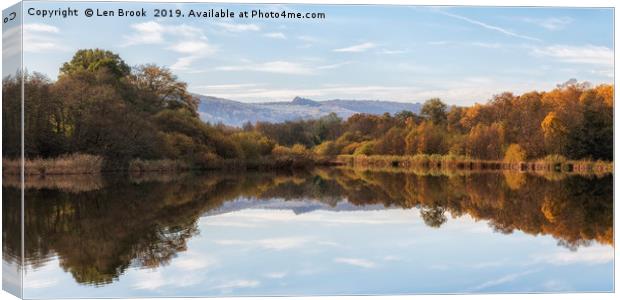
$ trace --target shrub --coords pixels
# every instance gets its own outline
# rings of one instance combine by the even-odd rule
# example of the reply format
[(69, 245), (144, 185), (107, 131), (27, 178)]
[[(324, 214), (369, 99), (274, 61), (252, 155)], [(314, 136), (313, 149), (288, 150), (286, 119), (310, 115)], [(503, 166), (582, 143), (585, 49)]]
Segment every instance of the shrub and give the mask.
[(326, 141), (321, 144), (315, 147), (314, 151), (317, 155), (322, 156), (333, 156), (339, 154), (339, 150), (335, 142), (331, 141)]

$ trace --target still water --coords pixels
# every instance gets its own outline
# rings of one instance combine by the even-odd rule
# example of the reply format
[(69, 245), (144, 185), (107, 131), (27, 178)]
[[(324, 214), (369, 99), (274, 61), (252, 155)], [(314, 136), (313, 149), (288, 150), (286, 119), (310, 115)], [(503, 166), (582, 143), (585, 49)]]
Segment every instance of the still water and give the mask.
[[(220, 173), (108, 177), (52, 177), (28, 180), (25, 198), (25, 257), (24, 298), (169, 296), (312, 295), (445, 293), (613, 291), (613, 182), (611, 174), (601, 178), (513, 173), (421, 174), (334, 169), (319, 169), (308, 172), (282, 173)], [(3, 268), (11, 268), (19, 255), (19, 242), (5, 236)], [(5, 200), (20, 194), (14, 183), (6, 179), (3, 188)], [(4, 214), (18, 214), (20, 205), (5, 201)], [(19, 219), (7, 218), (3, 228), (12, 226)]]

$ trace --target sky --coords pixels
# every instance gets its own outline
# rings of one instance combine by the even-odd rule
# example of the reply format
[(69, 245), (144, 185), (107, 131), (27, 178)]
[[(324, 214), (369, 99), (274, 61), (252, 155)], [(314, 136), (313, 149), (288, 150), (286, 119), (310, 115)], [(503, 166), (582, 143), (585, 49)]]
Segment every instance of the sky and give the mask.
[[(130, 9), (177, 8), (183, 11), (227, 8), (233, 11), (259, 9), (267, 11), (321, 12), (326, 14), (326, 19), (276, 19), (144, 18), (106, 18), (102, 17), (46, 18), (24, 15), (24, 64), (29, 71), (40, 71), (55, 80), (61, 63), (69, 60), (76, 50), (84, 48), (103, 48), (117, 53), (130, 65), (153, 63), (171, 68), (181, 81), (186, 81), (191, 92), (247, 102), (288, 101), (297, 96), (318, 100), (343, 99), (388, 100), (406, 102), (420, 102), (437, 96), (449, 104), (464, 105), (486, 102), (495, 94), (505, 91), (520, 93), (535, 90), (548, 90), (572, 78), (597, 84), (614, 82), (613, 9), (563, 8), (385, 6), (303, 5), (217, 5), (206, 3), (191, 4), (105, 3), (71, 3), (71, 8)], [(54, 3), (24, 2), (25, 8), (48, 9), (65, 8), (68, 4)]]
[(278, 295), (371, 295), (429, 293), (472, 293), (609, 291), (613, 289), (613, 247), (596, 243), (573, 251), (561, 246), (550, 236), (533, 236), (517, 231), (511, 234), (496, 233), (485, 221), (476, 221), (468, 216), (451, 219), (439, 228), (432, 228), (425, 225), (417, 208), (409, 209), (395, 209), (335, 212), (320, 210), (299, 214), (290, 210), (270, 209), (248, 209), (200, 218), (198, 222), (199, 234), (188, 240), (187, 250), (181, 252), (166, 265), (155, 269), (129, 268), (118, 281), (98, 287), (77, 284), (71, 275), (60, 267), (58, 258), (52, 258), (37, 269), (27, 268), (24, 281), (26, 298), (154, 297)]

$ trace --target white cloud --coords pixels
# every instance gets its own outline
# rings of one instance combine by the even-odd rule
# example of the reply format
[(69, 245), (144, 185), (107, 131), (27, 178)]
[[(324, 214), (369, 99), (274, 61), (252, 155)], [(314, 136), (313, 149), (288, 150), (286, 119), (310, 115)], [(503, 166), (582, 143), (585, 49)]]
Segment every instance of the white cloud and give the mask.
[(539, 56), (547, 56), (562, 61), (572, 63), (578, 63), (602, 65), (613, 66), (614, 62), (614, 52), (612, 49), (602, 46), (596, 46), (592, 45), (580, 46), (556, 45), (541, 47), (535, 47), (531, 50), (533, 54)]
[(568, 251), (542, 255), (534, 258), (535, 261), (539, 263), (548, 263), (556, 265), (561, 265), (578, 264), (580, 263), (589, 265), (611, 263), (614, 259), (614, 252), (613, 248), (604, 246), (581, 248), (576, 251)]
[(160, 23), (153, 21), (147, 21), (149, 22), (137, 23), (130, 25), (130, 28), (134, 31), (130, 34), (124, 36), (125, 43), (122, 46), (127, 46), (147, 44), (159, 44), (167, 42), (166, 38), (174, 40), (183, 40), (181, 38), (196, 40), (206, 40), (206, 37), (201, 29), (183, 24), (179, 25), (163, 25)]
[(502, 44), (496, 43), (478, 42), (470, 42), (469, 45), (478, 47), (487, 48), (497, 49), (502, 48)]
[(280, 74), (301, 75), (310, 75), (314, 73), (314, 69), (306, 65), (294, 62), (284, 61), (270, 61), (272, 62), (256, 63), (254, 64), (250, 63), (241, 65), (227, 66), (221, 66), (214, 69), (224, 71), (252, 71), (257, 72), (276, 73)]
[(59, 280), (55, 278), (51, 279), (46, 279), (24, 280), (24, 288), (27, 289), (40, 289), (52, 287), (58, 285), (59, 281)]
[(264, 34), (264, 36), (269, 38), (276, 39), (286, 39), (286, 35), (284, 33), (280, 32), (270, 32), (272, 33), (268, 33)]
[(348, 65), (352, 63), (351, 61), (347, 61), (345, 62), (337, 63), (333, 64), (318, 66), (317, 69), (322, 70), (336, 69), (346, 65)]
[(498, 26), (491, 25), (483, 22), (466, 17), (459, 15), (439, 10), (438, 12), (444, 15), (461, 20), (462, 20), (471, 24), (477, 25), (486, 29), (487, 29), (502, 33), (502, 34), (528, 40), (535, 41), (541, 41), (540, 39), (529, 36), (516, 33)]
[(153, 21), (147, 21), (149, 22), (137, 23), (129, 25), (133, 32), (124, 36), (124, 47), (140, 45), (156, 45), (158, 44), (167, 45), (166, 49), (173, 51), (182, 55), (171, 65), (171, 69), (178, 71), (182, 70), (186, 71), (190, 70), (190, 66), (198, 59), (216, 52), (216, 47), (208, 43), (208, 39), (201, 29), (191, 26), (183, 24), (179, 25), (171, 25), (163, 24)]
[(130, 25), (130, 27), (136, 32), (132, 34), (125, 36), (125, 45), (152, 44), (156, 44), (164, 42), (163, 34), (165, 30), (163, 26), (156, 22), (151, 21), (149, 22), (139, 23)]
[(182, 54), (190, 54), (194, 55), (199, 56), (205, 55), (213, 53), (215, 49), (207, 43), (203, 41), (185, 41), (171, 45), (168, 49)]
[(258, 247), (270, 250), (287, 250), (297, 248), (299, 248), (308, 243), (313, 239), (304, 237), (285, 237), (281, 238), (274, 238), (254, 240), (217, 240), (213, 242), (220, 245), (239, 246), (258, 246)]
[(369, 260), (354, 258), (335, 258), (334, 261), (335, 262), (363, 268), (373, 268), (377, 265), (375, 263)]
[(254, 24), (241, 24), (221, 23), (216, 23), (215, 25), (220, 27), (226, 31), (231, 32), (237, 32), (256, 31), (260, 31), (260, 27), (258, 25)]
[(478, 291), (503, 284), (516, 281), (518, 279), (528, 275), (540, 271), (538, 270), (526, 270), (526, 271), (515, 273), (510, 274), (494, 279), (484, 282), (481, 284), (477, 286), (472, 288), (471, 291)]
[(260, 285), (260, 282), (255, 280), (250, 280), (240, 279), (238, 280), (231, 280), (224, 283), (219, 284), (212, 287), (214, 289), (224, 290), (228, 290), (236, 288), (247, 288), (256, 287)]
[(341, 48), (333, 49), (334, 52), (347, 52), (351, 53), (364, 52), (377, 46), (374, 43), (370, 42), (366, 42), (364, 43), (358, 44), (347, 47)]
[(39, 23), (30, 23), (24, 25), (24, 32), (39, 32), (54, 33), (58, 33), (60, 32), (59, 28), (56, 27), (51, 25)]
[[(37, 53), (53, 51), (63, 51), (68, 49), (61, 44), (58, 38), (60, 32), (59, 28), (51, 25), (38, 23), (29, 23), (23, 25), (23, 51), (26, 52)], [(16, 33), (19, 33), (18, 28)]]
[(178, 58), (176, 62), (172, 64), (170, 68), (174, 70), (180, 71), (181, 70), (189, 70), (190, 67), (192, 63), (200, 58), (200, 56), (184, 56), (186, 57), (182, 57)]
[(133, 288), (137, 289), (148, 290), (156, 290), (167, 284), (167, 283), (162, 274), (159, 270), (152, 271), (148, 271), (144, 271), (136, 274), (137, 279), (135, 283), (133, 284)]
[(566, 17), (551, 17), (549, 18), (521, 18), (522, 21), (529, 23), (531, 23), (544, 28), (551, 31), (556, 31), (564, 29), (568, 24), (572, 23), (573, 19)]
[(196, 255), (186, 257), (182, 257), (177, 259), (173, 261), (174, 265), (179, 268), (186, 271), (203, 270), (213, 266), (217, 263), (215, 261), (209, 258), (203, 257), (205, 256), (194, 254)]
[(288, 274), (285, 272), (269, 272), (271, 273), (267, 273), (263, 276), (270, 278), (279, 279), (283, 278)]

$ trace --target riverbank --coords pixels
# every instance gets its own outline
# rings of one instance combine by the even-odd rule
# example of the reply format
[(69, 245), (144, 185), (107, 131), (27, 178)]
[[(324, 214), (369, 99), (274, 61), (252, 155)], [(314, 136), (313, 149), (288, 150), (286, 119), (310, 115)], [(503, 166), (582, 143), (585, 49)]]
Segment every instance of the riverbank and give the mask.
[[(373, 170), (414, 171), (418, 170), (448, 172), (492, 171), (536, 172), (578, 174), (606, 174), (613, 173), (613, 162), (584, 160), (569, 160), (557, 155), (549, 156), (542, 159), (531, 161), (496, 161), (472, 159), (467, 157), (446, 155), (425, 155), (403, 156), (379, 155), (340, 155), (332, 157), (304, 156), (270, 156), (262, 158), (249, 160), (227, 159), (217, 159), (197, 165), (193, 165), (183, 161), (166, 159), (158, 160), (148, 160), (136, 159), (131, 161), (123, 167), (109, 168), (102, 157), (88, 154), (71, 154), (49, 159), (34, 158), (26, 160), (24, 166), (25, 176), (69, 175), (98, 174), (108, 172), (128, 172), (132, 174), (151, 173), (177, 173), (190, 171), (213, 170), (272, 170), (307, 169), (316, 166), (340, 166)], [(19, 175), (21, 169), (19, 159), (3, 159), (3, 174), (14, 175)]]
[(426, 170), (431, 169), (451, 171), (504, 171), (527, 172), (550, 172), (584, 174), (604, 174), (613, 173), (613, 162), (603, 161), (579, 160), (570, 160), (558, 155), (551, 155), (541, 159), (529, 161), (498, 161), (473, 159), (468, 157), (447, 155), (421, 155), (407, 156), (373, 155), (369, 156), (361, 155), (340, 155), (334, 158), (334, 162), (349, 167), (371, 169), (392, 169), (409, 170), (422, 169)]
[[(278, 170), (310, 168), (317, 165), (329, 165), (333, 162), (327, 159), (288, 155), (272, 156), (256, 159), (241, 160), (235, 159), (217, 159), (193, 165), (184, 161), (167, 159), (157, 160), (150, 160), (134, 159), (120, 167), (118, 163), (106, 163), (103, 157), (87, 154), (71, 154), (45, 159), (40, 158), (26, 159), (24, 165), (24, 176), (72, 175), (98, 174), (108, 172), (151, 173), (175, 173), (191, 171), (224, 170)], [(2, 158), (3, 174), (12, 175), (19, 175), (21, 171), (20, 159), (10, 159)]]

